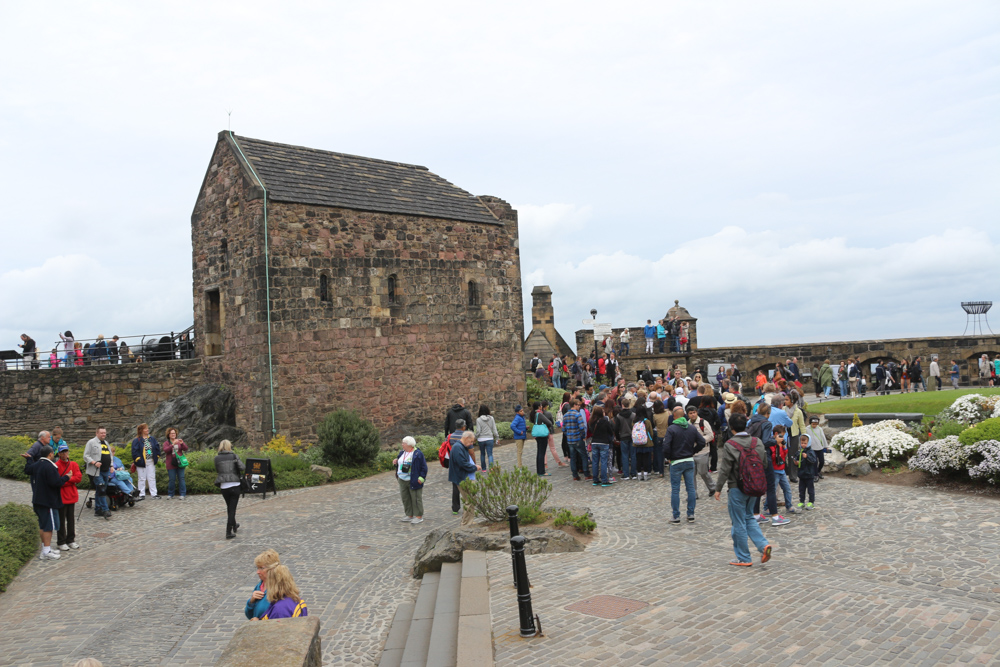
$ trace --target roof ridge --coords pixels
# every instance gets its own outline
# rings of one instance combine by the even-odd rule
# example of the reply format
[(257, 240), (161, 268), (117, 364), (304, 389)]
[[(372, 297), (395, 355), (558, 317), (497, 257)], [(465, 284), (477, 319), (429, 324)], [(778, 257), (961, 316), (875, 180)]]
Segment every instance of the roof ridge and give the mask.
[(413, 164), (381, 159), (358, 155), (320, 149), (253, 138), (232, 133), (239, 140), (250, 141), (269, 145), (290, 148), (297, 150), (302, 150), (314, 153), (359, 159), (363, 160), (391, 165), (418, 169), (429, 172), (429, 168), (422, 165)]

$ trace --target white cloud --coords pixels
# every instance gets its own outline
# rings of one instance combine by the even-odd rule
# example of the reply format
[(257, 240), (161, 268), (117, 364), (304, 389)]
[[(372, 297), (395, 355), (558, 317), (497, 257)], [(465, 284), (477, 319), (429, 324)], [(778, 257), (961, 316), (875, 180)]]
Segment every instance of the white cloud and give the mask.
[(592, 207), (588, 205), (581, 206), (563, 203), (550, 203), (542, 205), (522, 204), (516, 206), (519, 220), (519, 233), (522, 238), (536, 238), (542, 235), (547, 235), (557, 230), (561, 233), (578, 229), (581, 225), (590, 221), (592, 217)]
[(100, 333), (109, 338), (114, 335), (126, 336), (181, 331), (192, 324), (191, 275), (187, 265), (177, 268), (148, 257), (138, 256), (124, 267), (111, 267), (87, 255), (76, 254), (53, 257), (36, 266), (0, 273), (0, 311), (5, 315), (0, 327), (0, 349), (16, 349), (20, 334), (26, 333), (36, 340), (40, 351), (49, 351), (59, 339), (58, 333), (71, 330), (77, 339), (94, 339)]
[[(959, 301), (973, 299), (995, 290), (1000, 264), (1000, 248), (984, 231), (967, 228), (944, 230), (940, 233), (880, 246), (862, 246), (842, 237), (821, 238), (764, 231), (754, 232), (730, 225), (715, 234), (686, 240), (673, 250), (651, 259), (625, 251), (595, 253), (579, 261), (547, 261), (545, 276), (552, 289), (557, 325), (568, 340), (592, 307), (597, 307), (602, 321), (611, 321), (617, 326), (635, 326), (663, 316), (676, 298), (699, 320), (699, 344), (705, 346), (803, 342), (959, 334), (965, 324)], [(526, 283), (524, 299), (530, 309), (530, 287)]]

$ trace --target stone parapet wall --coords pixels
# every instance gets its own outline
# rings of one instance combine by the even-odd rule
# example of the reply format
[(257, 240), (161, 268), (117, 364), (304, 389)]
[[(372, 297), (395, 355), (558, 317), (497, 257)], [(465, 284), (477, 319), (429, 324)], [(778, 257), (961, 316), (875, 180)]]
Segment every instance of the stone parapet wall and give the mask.
[(131, 429), (149, 418), (161, 402), (174, 398), (207, 381), (201, 361), (195, 359), (131, 364), (77, 367), (64, 369), (32, 370), (0, 373), (0, 435), (36, 435), (40, 431), (62, 426), (66, 442), (82, 444), (94, 436), (95, 430), (100, 426)]

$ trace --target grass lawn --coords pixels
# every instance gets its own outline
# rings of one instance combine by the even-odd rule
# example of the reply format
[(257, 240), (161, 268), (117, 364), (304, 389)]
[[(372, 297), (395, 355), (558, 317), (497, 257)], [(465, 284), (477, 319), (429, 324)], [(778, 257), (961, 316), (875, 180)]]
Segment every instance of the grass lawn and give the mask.
[(947, 390), (900, 394), (892, 394), (888, 396), (867, 396), (863, 398), (839, 400), (835, 399), (807, 405), (809, 413), (825, 413), (907, 412), (934, 415), (950, 405), (961, 395), (975, 393), (986, 395), (1000, 393), (1000, 388), (969, 388), (971, 389)]

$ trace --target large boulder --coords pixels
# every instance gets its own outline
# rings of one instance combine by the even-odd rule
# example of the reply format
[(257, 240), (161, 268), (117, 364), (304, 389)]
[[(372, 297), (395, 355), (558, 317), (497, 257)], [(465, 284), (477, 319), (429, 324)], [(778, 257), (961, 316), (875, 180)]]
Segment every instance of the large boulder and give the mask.
[[(247, 434), (235, 425), (235, 399), (230, 391), (217, 385), (200, 385), (180, 396), (162, 403), (147, 421), (152, 435), (161, 440), (167, 428), (176, 427), (185, 443), (192, 449), (202, 449), (206, 447), (216, 447), (221, 440), (228, 439), (235, 445), (246, 444)], [(128, 429), (111, 429), (110, 439), (125, 442), (131, 441), (135, 436), (135, 427)]]
[[(413, 570), (413, 577), (420, 578), (426, 573), (440, 571), (443, 562), (461, 562), (463, 550), (481, 551), (494, 551), (509, 550), (509, 532), (489, 532), (472, 529), (449, 530), (443, 529), (436, 529), (429, 533), (416, 555)], [(528, 528), (522, 528), (521, 533), (526, 539), (525, 554), (580, 552), (584, 550), (584, 545), (566, 532), (550, 528)]]
[(872, 472), (869, 460), (867, 457), (859, 457), (846, 462), (844, 466), (844, 471), (846, 475), (853, 476), (866, 476)]
[(837, 472), (843, 469), (848, 459), (845, 455), (838, 450), (831, 447), (830, 453), (825, 454), (823, 472)]

